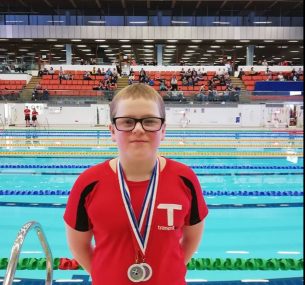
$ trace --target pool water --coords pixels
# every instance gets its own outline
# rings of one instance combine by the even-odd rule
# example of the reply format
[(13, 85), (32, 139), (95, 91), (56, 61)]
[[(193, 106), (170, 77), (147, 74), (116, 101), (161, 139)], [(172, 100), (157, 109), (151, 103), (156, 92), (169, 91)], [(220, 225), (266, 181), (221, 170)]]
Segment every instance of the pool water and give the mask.
[[(303, 135), (283, 132), (221, 131), (185, 131), (169, 131), (167, 140), (161, 145), (160, 153), (165, 152), (167, 157), (183, 162), (193, 168), (200, 181), (210, 212), (206, 220), (204, 237), (193, 258), (288, 258), (301, 259), (303, 255)], [(85, 131), (59, 131), (39, 132), (11, 131), (0, 135), (0, 216), (0, 258), (9, 256), (12, 244), (21, 226), (28, 221), (35, 220), (41, 223), (53, 253), (53, 257), (71, 257), (66, 242), (62, 217), (69, 191), (79, 174), (87, 168), (112, 157), (116, 151), (107, 132)], [(218, 270), (188, 270), (187, 280), (223, 281), (227, 280), (289, 278), (302, 276), (302, 271), (286, 270)], [(21, 257), (44, 257), (35, 233), (30, 232), (22, 249)], [(22, 277), (45, 278), (45, 271), (17, 271), (16, 276)], [(86, 274), (82, 271), (70, 272), (56, 270), (53, 278), (69, 278), (74, 274)], [(0, 269), (0, 277), (6, 273)]]

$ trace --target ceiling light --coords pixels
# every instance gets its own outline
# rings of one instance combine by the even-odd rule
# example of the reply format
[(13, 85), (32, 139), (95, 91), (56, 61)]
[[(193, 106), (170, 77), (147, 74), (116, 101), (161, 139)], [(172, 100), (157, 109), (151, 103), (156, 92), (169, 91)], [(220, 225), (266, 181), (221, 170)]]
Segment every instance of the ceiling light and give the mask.
[(222, 42), (226, 42), (226, 40), (215, 40), (215, 42), (222, 43)]
[(104, 48), (108, 48), (110, 46), (108, 45), (99, 45), (99, 47)]
[(212, 46), (209, 47), (213, 48), (220, 48), (220, 46), (212, 45)]
[(70, 41), (75, 42), (81, 42), (81, 39), (73, 39)]
[(133, 24), (146, 24), (149, 22), (145, 21), (131, 21), (128, 23)]
[(62, 20), (49, 20), (46, 22), (51, 23), (64, 23), (64, 21)]
[(103, 39), (97, 39), (94, 41), (99, 42), (105, 42), (107, 40)]
[(299, 41), (297, 40), (290, 40), (287, 42), (296, 43)]
[(187, 24), (190, 22), (188, 21), (178, 21), (172, 20), (171, 23), (176, 24)]
[(29, 42), (33, 41), (33, 39), (22, 39), (22, 41)]
[(51, 42), (56, 42), (58, 40), (56, 39), (46, 39), (46, 41)]
[(192, 48), (198, 48), (198, 46), (196, 45), (190, 45), (187, 47)]
[(298, 53), (299, 51), (291, 50), (293, 51), (289, 51), (293, 53)]
[(118, 41), (122, 42), (129, 42), (131, 40), (125, 39), (123, 39)]
[(274, 40), (264, 40), (264, 42), (274, 42)]
[(122, 45), (121, 48), (130, 48), (132, 46), (130, 45)]
[(243, 46), (240, 46), (236, 45), (238, 46), (233, 46), (233, 48), (243, 48)]
[(89, 23), (98, 24), (102, 24), (107, 23), (105, 21), (97, 20), (91, 20), (87, 22)]
[(6, 23), (21, 23), (25, 21), (17, 20), (7, 20)]
[(145, 42), (154, 42), (154, 40), (153, 40), (147, 39), (149, 40), (142, 40)]
[(64, 45), (56, 44), (58, 45), (54, 45), (54, 47), (64, 47)]
[(84, 48), (82, 47), (86, 47), (86, 45), (77, 45), (77, 47)]
[(203, 41), (201, 40), (191, 40), (191, 42), (197, 43), (201, 43)]
[(167, 42), (178, 42), (178, 40), (173, 40), (175, 39), (171, 40), (167, 40)]
[(227, 25), (231, 23), (229, 22), (215, 21), (214, 21), (211, 23), (223, 25)]
[(240, 42), (242, 42), (247, 43), (251, 41), (249, 40), (240, 40)]
[(208, 53), (213, 53), (217, 51), (214, 50), (207, 50)]
[(255, 21), (252, 23), (257, 24), (270, 24), (273, 22), (269, 21)]
[(0, 39), (0, 41), (8, 41), (8, 39)]

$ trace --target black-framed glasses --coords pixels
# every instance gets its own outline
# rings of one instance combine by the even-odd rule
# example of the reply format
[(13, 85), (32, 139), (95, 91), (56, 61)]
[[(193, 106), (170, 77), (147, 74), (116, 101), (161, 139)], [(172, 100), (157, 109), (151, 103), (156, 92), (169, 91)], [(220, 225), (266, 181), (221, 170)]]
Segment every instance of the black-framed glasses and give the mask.
[(138, 122), (140, 122), (142, 127), (145, 131), (154, 132), (159, 131), (161, 128), (165, 120), (164, 118), (154, 117), (147, 117), (139, 119), (128, 117), (115, 117), (114, 119), (113, 117), (113, 122), (117, 130), (122, 131), (132, 131), (135, 127)]

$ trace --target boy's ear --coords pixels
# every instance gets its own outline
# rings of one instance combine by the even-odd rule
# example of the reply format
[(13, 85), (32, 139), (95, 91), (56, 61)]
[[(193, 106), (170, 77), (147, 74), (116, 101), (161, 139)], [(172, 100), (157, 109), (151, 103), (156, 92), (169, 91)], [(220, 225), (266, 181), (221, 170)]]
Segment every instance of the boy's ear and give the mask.
[(111, 134), (111, 138), (114, 143), (116, 141), (115, 136), (115, 132), (113, 124), (109, 124), (109, 129)]
[(165, 122), (162, 126), (161, 132), (162, 130), (161, 140), (162, 142), (165, 138), (166, 130), (166, 124)]

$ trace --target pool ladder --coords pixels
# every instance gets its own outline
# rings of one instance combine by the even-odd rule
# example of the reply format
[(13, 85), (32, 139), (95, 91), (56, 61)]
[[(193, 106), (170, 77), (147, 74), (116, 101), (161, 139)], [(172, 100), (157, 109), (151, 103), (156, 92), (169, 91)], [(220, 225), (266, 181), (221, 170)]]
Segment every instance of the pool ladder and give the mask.
[(45, 285), (51, 285), (53, 278), (53, 259), (52, 254), (44, 233), (40, 224), (34, 221), (30, 221), (22, 226), (18, 233), (15, 241), (12, 248), (11, 253), (3, 283), (3, 285), (11, 285), (13, 282), (19, 258), (23, 243), (28, 232), (32, 229), (36, 230), (37, 235), (39, 239), (45, 254), (46, 258), (46, 268), (47, 274), (46, 278)]

